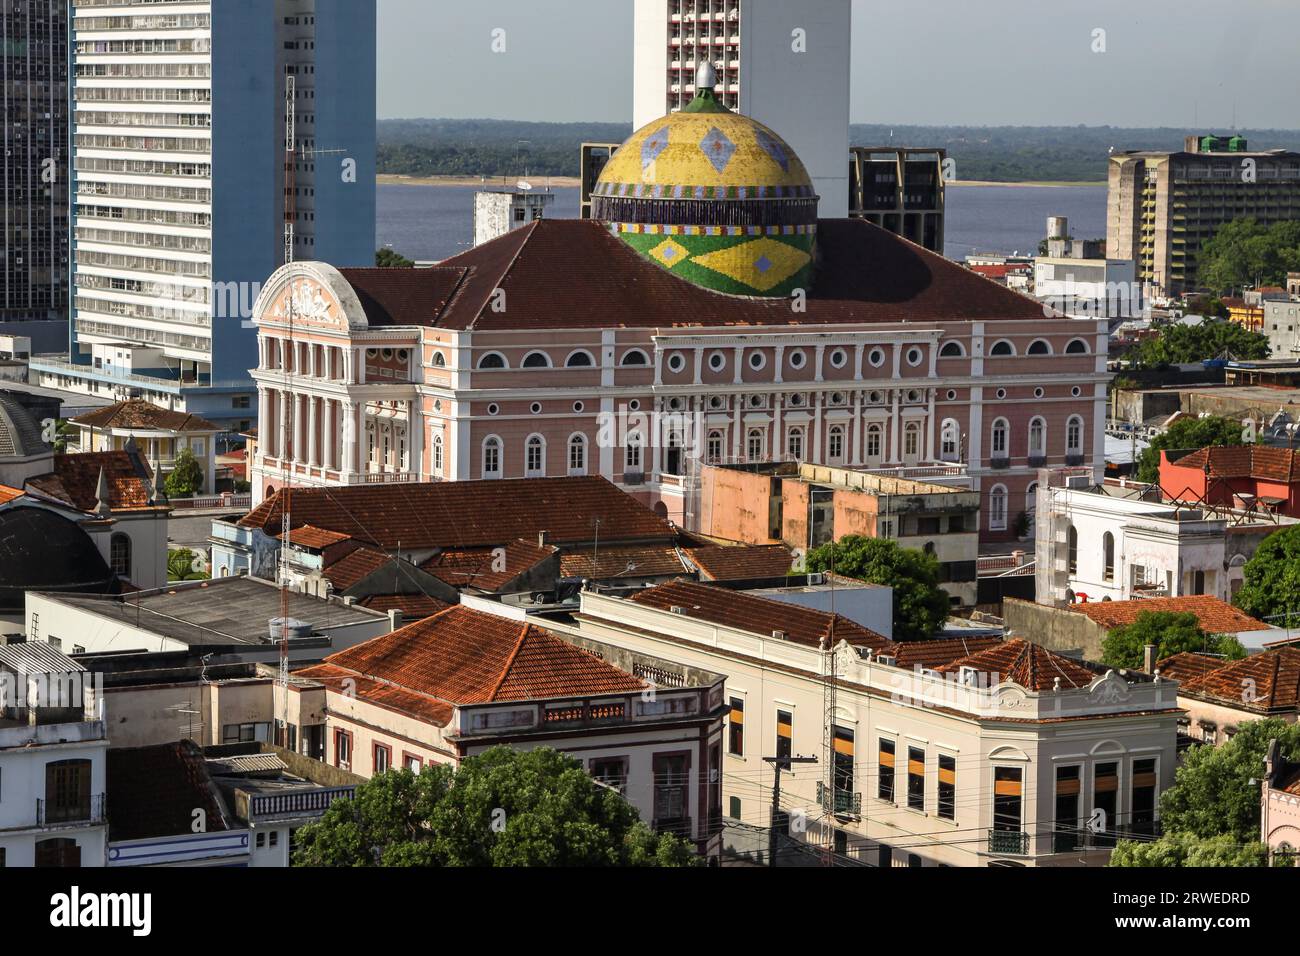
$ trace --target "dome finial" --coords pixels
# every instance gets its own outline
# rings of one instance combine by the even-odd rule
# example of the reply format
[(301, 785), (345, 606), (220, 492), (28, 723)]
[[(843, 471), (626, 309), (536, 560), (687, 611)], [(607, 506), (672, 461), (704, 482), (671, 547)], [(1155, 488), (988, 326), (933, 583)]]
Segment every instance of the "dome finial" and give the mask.
[(712, 62), (706, 60), (698, 66), (696, 82), (696, 89), (697, 93), (704, 90), (715, 90), (717, 83), (717, 72)]

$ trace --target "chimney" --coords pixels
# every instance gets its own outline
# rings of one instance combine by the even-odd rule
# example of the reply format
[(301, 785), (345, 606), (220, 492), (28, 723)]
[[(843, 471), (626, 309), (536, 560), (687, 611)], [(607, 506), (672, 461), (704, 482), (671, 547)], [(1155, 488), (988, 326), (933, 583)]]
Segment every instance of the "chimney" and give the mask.
[(782, 630), (777, 629), (771, 632), (771, 637), (776, 640), (786, 640), (786, 633)]
[(538, 548), (546, 548), (548, 544), (548, 538), (549, 532), (544, 530), (538, 532)]
[(389, 610), (388, 615), (390, 623), (390, 631), (395, 631), (400, 630), (403, 626), (403, 612), (399, 609), (394, 608)]
[(1151, 675), (1155, 673), (1157, 658), (1157, 646), (1153, 644), (1146, 644), (1143, 650), (1143, 671)]
[(670, 613), (678, 615), (685, 615), (685, 608), (681, 606), (670, 606)]

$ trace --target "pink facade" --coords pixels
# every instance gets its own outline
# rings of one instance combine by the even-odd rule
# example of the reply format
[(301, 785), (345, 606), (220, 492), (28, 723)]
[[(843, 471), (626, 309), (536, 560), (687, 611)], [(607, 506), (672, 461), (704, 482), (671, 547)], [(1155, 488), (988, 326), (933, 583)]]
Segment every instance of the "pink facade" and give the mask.
[[(256, 309), (261, 364), (254, 374), (260, 393), (259, 449), (252, 469), (256, 502), (291, 479), (295, 486), (601, 474), (686, 527), (692, 527), (697, 462), (796, 459), (828, 464), (888, 469), (962, 462), (983, 497), (984, 539), (1010, 539), (1018, 513), (1031, 509), (1037, 467), (1101, 464), (1107, 375), (1105, 322), (1042, 316), (1037, 305), (1005, 289), (1008, 317), (1001, 319), (984, 304), (964, 315), (961, 295), (952, 295), (950, 313), (939, 316), (927, 299), (914, 321), (881, 318), (878, 304), (837, 301), (803, 313), (781, 306), (757, 310), (754, 300), (691, 289), (689, 297), (708, 296), (717, 319), (691, 322), (629, 321), (627, 287), (604, 297), (588, 288), (570, 312), (563, 299), (579, 295), (557, 276), (551, 300), (535, 303), (508, 269), (482, 299), (483, 315), (490, 315), (494, 293), (504, 293), (508, 320), (456, 320), (476, 268), (462, 278), (432, 276), (474, 256), (478, 249), (432, 270), (336, 270), (319, 262), (288, 265), (269, 280)], [(980, 283), (972, 291), (987, 297), (994, 284), (924, 252), (962, 275), (935, 275), (931, 282)], [(427, 302), (442, 303), (441, 318), (424, 314)], [(891, 236), (912, 257), (922, 252)]]

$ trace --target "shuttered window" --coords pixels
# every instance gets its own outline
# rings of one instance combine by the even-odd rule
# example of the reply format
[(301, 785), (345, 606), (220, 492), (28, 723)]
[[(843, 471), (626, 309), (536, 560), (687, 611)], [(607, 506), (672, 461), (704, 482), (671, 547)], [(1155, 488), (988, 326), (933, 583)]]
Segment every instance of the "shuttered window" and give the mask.
[(1080, 845), (1080, 838), (1078, 832), (1080, 824), (1081, 768), (1077, 766), (1060, 766), (1056, 769), (1055, 792), (1054, 852), (1070, 852)]
[(744, 748), (744, 699), (732, 697), (730, 701), (729, 740), (728, 752), (733, 755), (743, 756)]
[(1149, 836), (1154, 835), (1157, 788), (1156, 760), (1152, 758), (1144, 758), (1134, 761), (1132, 769), (1131, 798), (1131, 817), (1130, 828), (1134, 834)]
[(956, 793), (956, 756), (940, 755), (938, 759), (938, 814), (940, 818), (951, 820), (955, 819)]
[(998, 831), (1020, 831), (1022, 824), (1022, 786), (1023, 772), (1020, 767), (994, 767), (994, 829)]
[(917, 748), (908, 748), (908, 808), (923, 811), (925, 807), (925, 750)]
[(785, 711), (777, 711), (776, 742), (776, 754), (778, 758), (792, 756), (792, 715)]
[(878, 798), (892, 802), (895, 798), (895, 756), (896, 746), (894, 741), (881, 738), (879, 744)]

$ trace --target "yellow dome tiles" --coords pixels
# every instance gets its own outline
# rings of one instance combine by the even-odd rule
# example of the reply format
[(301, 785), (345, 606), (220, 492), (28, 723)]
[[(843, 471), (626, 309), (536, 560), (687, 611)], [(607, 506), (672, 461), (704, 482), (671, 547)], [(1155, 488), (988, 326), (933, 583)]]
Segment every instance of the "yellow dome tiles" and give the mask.
[(736, 282), (766, 293), (783, 284), (806, 268), (812, 259), (809, 253), (793, 246), (767, 238), (760, 239), (697, 256), (692, 261), (697, 265), (719, 273)]

